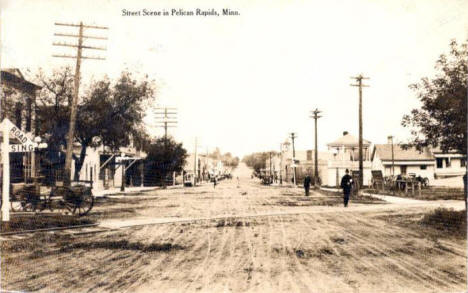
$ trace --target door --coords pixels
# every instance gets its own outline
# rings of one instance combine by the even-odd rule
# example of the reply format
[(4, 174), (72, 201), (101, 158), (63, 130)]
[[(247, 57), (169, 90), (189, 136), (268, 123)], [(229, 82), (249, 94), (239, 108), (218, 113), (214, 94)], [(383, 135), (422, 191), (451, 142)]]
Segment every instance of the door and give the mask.
[(403, 165), (399, 168), (401, 168), (401, 173), (402, 175), (406, 175), (407, 173), (407, 166), (405, 165)]

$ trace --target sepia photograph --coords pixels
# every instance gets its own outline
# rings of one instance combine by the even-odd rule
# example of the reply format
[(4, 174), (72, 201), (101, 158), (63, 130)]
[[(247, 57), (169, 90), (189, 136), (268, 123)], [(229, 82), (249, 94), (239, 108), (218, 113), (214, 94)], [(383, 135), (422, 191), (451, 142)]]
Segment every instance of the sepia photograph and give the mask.
[(0, 292), (82, 292), (241, 293), (245, 292), (358, 293), (467, 293), (467, 219), (468, 1), (462, 0), (92, 0), (0, 0)]

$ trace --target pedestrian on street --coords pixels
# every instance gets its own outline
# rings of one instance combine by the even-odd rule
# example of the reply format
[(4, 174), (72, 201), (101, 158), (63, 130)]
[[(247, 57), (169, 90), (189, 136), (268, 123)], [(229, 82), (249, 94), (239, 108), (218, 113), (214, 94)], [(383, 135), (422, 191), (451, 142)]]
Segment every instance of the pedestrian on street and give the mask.
[(345, 172), (346, 174), (342, 177), (341, 184), (341, 188), (343, 188), (344, 200), (344, 207), (347, 207), (349, 199), (350, 193), (351, 193), (353, 180), (351, 176), (349, 175), (349, 171), (347, 168)]
[(304, 179), (304, 186), (305, 192), (305, 196), (309, 196), (309, 192), (311, 183), (311, 179), (310, 175), (307, 175)]
[(214, 187), (215, 188), (217, 184), (217, 177), (215, 176), (213, 181)]

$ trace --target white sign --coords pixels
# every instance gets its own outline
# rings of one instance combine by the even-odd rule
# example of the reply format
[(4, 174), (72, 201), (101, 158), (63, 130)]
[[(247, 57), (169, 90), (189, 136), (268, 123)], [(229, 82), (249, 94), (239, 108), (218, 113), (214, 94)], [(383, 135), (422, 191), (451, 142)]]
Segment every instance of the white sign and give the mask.
[(27, 144), (10, 144), (9, 147), (9, 151), (10, 153), (27, 152), (33, 152), (37, 144), (31, 144), (25, 143)]
[(34, 143), (26, 136), (26, 134), (15, 126), (13, 126), (10, 131), (11, 134), (23, 144), (30, 143), (30, 144)]
[(9, 119), (5, 118), (3, 122), (2, 121), (2, 126), (7, 128), (5, 130), (10, 132), (21, 144), (34, 144), (34, 142), (20, 129), (13, 124)]

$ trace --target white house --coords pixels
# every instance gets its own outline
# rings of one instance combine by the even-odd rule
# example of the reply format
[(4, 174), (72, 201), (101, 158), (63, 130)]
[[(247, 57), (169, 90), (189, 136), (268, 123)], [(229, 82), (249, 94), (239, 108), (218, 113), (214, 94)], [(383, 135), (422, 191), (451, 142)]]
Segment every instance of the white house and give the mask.
[(381, 170), (384, 176), (399, 175), (406, 176), (412, 174), (416, 176), (427, 177), (430, 181), (434, 179), (434, 167), (435, 163), (433, 154), (429, 148), (426, 148), (421, 152), (413, 148), (404, 149), (399, 145), (389, 143), (387, 144), (379, 144), (375, 145), (372, 155), (372, 170)]
[(435, 158), (435, 177), (440, 178), (460, 176), (464, 175), (466, 171), (466, 155), (452, 151), (447, 152), (443, 152), (438, 148), (432, 150)]
[[(359, 171), (359, 139), (345, 131), (343, 132), (343, 136), (332, 142), (327, 144), (329, 152), (331, 155), (328, 161), (327, 171), (327, 175), (322, 177), (322, 184), (330, 186), (339, 186), (341, 178), (345, 175), (346, 168), (350, 171)], [(370, 152), (371, 142), (367, 140), (363, 139), (363, 185), (370, 185), (371, 175), (371, 165)]]
[[(79, 174), (79, 180), (89, 181), (93, 181), (93, 190), (98, 191), (121, 186), (123, 177), (123, 164), (125, 164), (127, 178), (124, 179), (129, 181), (127, 185), (134, 186), (137, 184), (142, 186), (143, 180), (143, 160), (146, 156), (146, 153), (138, 150), (132, 146), (120, 148), (118, 152), (112, 151), (106, 147), (101, 146), (96, 148), (88, 147), (86, 151), (86, 156)], [(130, 168), (137, 168), (138, 177), (136, 180), (128, 174), (130, 174)], [(74, 152), (79, 154), (80, 146), (76, 144)], [(73, 161), (72, 166), (71, 174), (75, 173), (74, 169), (75, 165)]]

